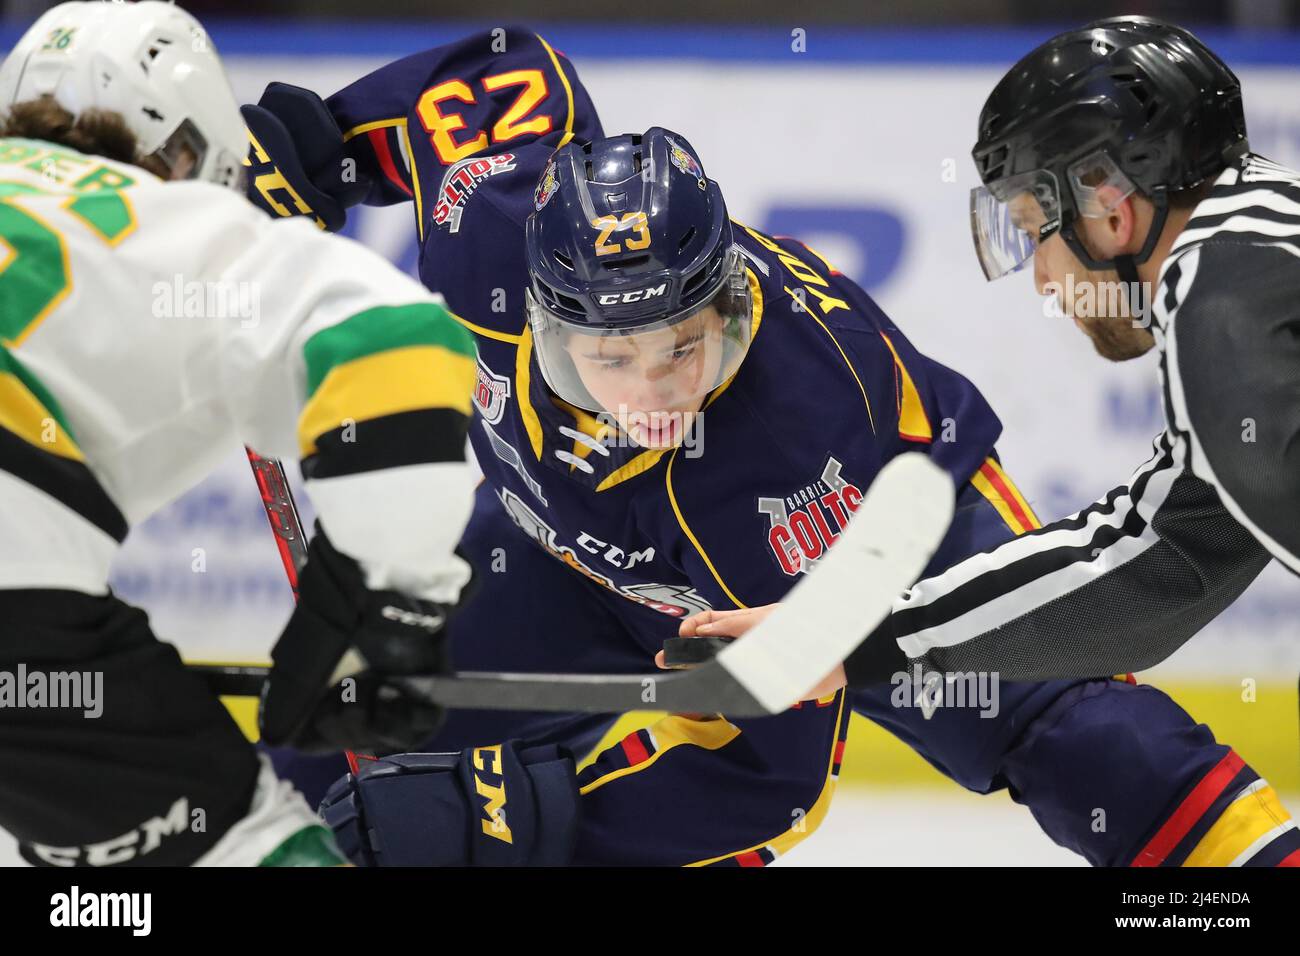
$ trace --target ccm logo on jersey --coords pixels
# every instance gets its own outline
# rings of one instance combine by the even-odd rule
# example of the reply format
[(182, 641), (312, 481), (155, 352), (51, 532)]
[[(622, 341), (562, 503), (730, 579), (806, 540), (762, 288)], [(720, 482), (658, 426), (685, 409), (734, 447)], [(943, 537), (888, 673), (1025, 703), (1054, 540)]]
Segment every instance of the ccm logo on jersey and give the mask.
[(462, 160), (449, 168), (443, 178), (433, 216), (433, 223), (438, 226), (447, 226), (449, 232), (455, 234), (458, 230), (466, 202), (484, 180), (499, 173), (515, 170), (515, 154), (504, 153), (496, 156)]
[(830, 456), (820, 478), (785, 496), (758, 499), (758, 511), (769, 518), (767, 545), (784, 574), (791, 576), (808, 571), (843, 532), (852, 514), (862, 502), (863, 494), (859, 487), (841, 476), (842, 464)]
[[(502, 503), (519, 528), (552, 555), (596, 583), (630, 600), (664, 614), (682, 618), (710, 608), (710, 604), (688, 584), (673, 585), (652, 582), (618, 585), (609, 577), (582, 561), (575, 550), (559, 543), (557, 532), (526, 505), (520, 497), (509, 489), (502, 489), (499, 493)], [(655, 550), (651, 547), (629, 555), (627, 561), (614, 565), (623, 569), (631, 568), (642, 560), (648, 562), (653, 560)], [(607, 543), (583, 532), (579, 543), (587, 552), (599, 553), (589, 545), (603, 546)], [(628, 553), (621, 549), (606, 552), (605, 557), (611, 564)]]
[(484, 818), (480, 820), (483, 834), (513, 845), (513, 835), (507, 824), (505, 814), (506, 795), (501, 763), (502, 744), (477, 748), (473, 752), (472, 760), (475, 771), (474, 776), (476, 793), (486, 800), (483, 809)]
[(635, 290), (628, 292), (599, 294), (595, 297), (600, 305), (612, 305), (637, 302), (663, 296), (666, 292), (667, 284), (665, 283), (658, 286)]

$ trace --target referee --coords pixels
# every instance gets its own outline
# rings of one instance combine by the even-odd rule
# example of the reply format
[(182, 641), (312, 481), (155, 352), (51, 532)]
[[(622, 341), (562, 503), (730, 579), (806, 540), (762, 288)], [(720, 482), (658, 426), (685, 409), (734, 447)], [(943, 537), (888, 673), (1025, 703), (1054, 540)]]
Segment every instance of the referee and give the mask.
[(1121, 362), (1157, 349), (1166, 425), (1152, 456), (1129, 480), (1089, 507), (920, 581), (896, 603), (893, 614), (845, 664), (849, 684), (874, 683), (909, 665), (903, 655), (942, 671), (994, 670), (1010, 681), (1126, 673), (1160, 663), (1233, 601), (1273, 558), (1300, 574), (1300, 175), (1249, 152), (1238, 79), (1218, 57), (1183, 28), (1148, 18), (1119, 16), (1058, 35), (1024, 57), (1000, 81), (984, 105), (973, 155), (983, 184), (971, 195), (971, 222), (979, 260), (990, 281), (1032, 264), (1038, 292), (1053, 295), (1104, 358)]
[[(1238, 79), (1219, 58), (1186, 30), (1158, 20), (1133, 16), (1105, 19), (1054, 37), (1024, 57), (999, 82), (983, 107), (974, 155), (983, 185), (971, 191), (970, 219), (978, 258), (990, 281), (1032, 265), (1038, 292), (1055, 297), (1102, 357), (1121, 362), (1157, 349), (1167, 426), (1154, 443), (1154, 455), (1123, 484), (1086, 509), (972, 557), (916, 584), (896, 601), (890, 617), (812, 694), (885, 682), (919, 663), (928, 670), (997, 672), (1002, 679), (1032, 681), (1129, 673), (1160, 663), (1237, 598), (1273, 557), (1300, 574), (1300, 175), (1249, 151)], [(682, 636), (740, 637), (769, 611), (770, 607), (701, 613), (682, 623)]]

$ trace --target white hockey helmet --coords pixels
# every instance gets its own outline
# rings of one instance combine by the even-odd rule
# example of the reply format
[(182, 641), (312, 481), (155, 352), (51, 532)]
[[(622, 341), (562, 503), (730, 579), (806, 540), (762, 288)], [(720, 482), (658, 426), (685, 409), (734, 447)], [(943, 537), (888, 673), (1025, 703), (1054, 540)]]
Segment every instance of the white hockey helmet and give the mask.
[(142, 155), (156, 154), (171, 169), (183, 149), (193, 153), (194, 165), (188, 176), (238, 188), (248, 143), (244, 123), (213, 43), (195, 18), (174, 4), (152, 0), (130, 3), (116, 1), (65, 2), (47, 10), (21, 38), (0, 67), (0, 115), (14, 104), (49, 95), (75, 116), (92, 107), (119, 113), (136, 136)]

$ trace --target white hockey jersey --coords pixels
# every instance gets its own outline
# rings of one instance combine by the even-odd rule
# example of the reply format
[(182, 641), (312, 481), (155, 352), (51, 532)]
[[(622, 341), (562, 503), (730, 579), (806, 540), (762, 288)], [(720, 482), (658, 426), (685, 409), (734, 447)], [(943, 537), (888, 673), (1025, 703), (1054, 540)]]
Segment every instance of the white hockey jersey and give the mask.
[(194, 485), (243, 442), (267, 457), (299, 458), (320, 521), (336, 547), (361, 561), (372, 587), (393, 587), (436, 600), (451, 601), (469, 576), (467, 567), (451, 553), (470, 511), (475, 474), (464, 461), (464, 437), (475, 376), (473, 342), (426, 289), (359, 244), (320, 232), (306, 219), (271, 220), (233, 191), (202, 182), (164, 182), (139, 168), (36, 141), (0, 138), (0, 588), (66, 588), (104, 594), (110, 561), (129, 528)]

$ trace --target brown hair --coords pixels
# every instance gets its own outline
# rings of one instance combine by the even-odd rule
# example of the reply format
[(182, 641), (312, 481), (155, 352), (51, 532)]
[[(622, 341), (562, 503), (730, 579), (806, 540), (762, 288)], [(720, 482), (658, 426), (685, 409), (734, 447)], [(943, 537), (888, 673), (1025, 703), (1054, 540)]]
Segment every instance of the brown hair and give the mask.
[(137, 165), (164, 179), (170, 178), (166, 167), (157, 157), (140, 155), (136, 137), (118, 112), (90, 108), (76, 118), (50, 95), (46, 94), (39, 98), (12, 105), (8, 116), (0, 126), (0, 136), (40, 140), (57, 144), (82, 152)]

